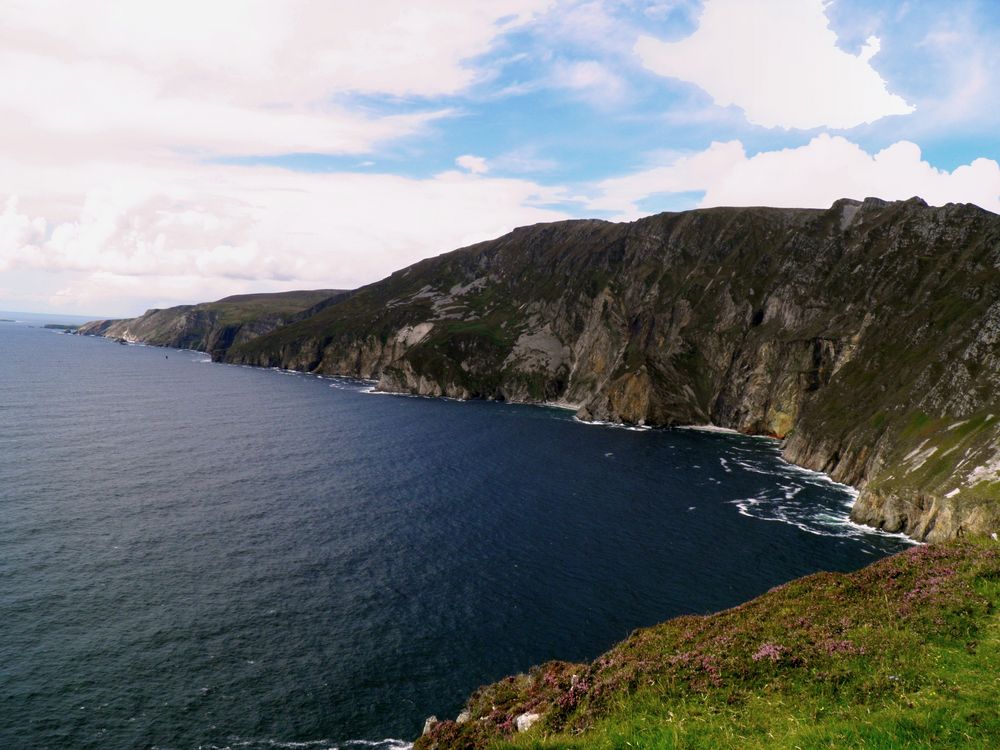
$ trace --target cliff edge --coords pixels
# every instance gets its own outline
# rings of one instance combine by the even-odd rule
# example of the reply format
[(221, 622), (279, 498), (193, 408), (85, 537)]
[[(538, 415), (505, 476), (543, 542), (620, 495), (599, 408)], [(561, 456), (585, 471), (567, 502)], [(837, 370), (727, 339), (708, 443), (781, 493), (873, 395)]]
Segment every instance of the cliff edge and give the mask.
[(993, 747), (1000, 732), (997, 673), (1000, 668), (1000, 546), (988, 540), (916, 547), (851, 574), (821, 573), (791, 582), (731, 610), (708, 616), (684, 616), (638, 631), (589, 664), (551, 662), (476, 690), (455, 720), (429, 719), (414, 750), (474, 750), (480, 748), (648, 748), (658, 750), (673, 748), (900, 748)]

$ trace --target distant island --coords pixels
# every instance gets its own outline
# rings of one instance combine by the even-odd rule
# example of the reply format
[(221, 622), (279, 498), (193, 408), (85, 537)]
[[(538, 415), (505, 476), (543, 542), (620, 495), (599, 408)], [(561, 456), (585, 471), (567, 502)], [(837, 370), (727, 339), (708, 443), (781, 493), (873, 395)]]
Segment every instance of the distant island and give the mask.
[(79, 325), (61, 324), (47, 324), (42, 327), (51, 330), (76, 331), (80, 327)]

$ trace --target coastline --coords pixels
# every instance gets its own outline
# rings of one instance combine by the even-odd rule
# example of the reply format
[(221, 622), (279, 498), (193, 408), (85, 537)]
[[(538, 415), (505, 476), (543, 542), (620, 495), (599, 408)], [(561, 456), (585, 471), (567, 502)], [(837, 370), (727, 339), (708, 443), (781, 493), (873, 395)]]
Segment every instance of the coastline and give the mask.
[[(673, 425), (657, 425), (635, 424), (579, 418), (578, 413), (582, 405), (559, 400), (542, 402), (534, 401), (510, 400), (505, 403), (551, 408), (575, 412), (573, 419), (577, 423), (590, 426), (607, 427), (632, 431), (646, 431), (654, 429), (672, 429), (728, 435), (740, 435), (753, 438), (783, 442), (778, 438), (764, 433), (744, 433), (732, 428), (709, 424)], [(437, 399), (462, 402), (470, 399), (395, 391), (379, 387), (380, 380), (349, 375), (310, 372), (249, 364), (238, 364), (237, 366), (278, 372), (284, 374), (297, 374), (330, 380), (339, 379), (372, 383), (363, 391), (370, 395), (385, 395), (403, 397)], [(876, 526), (857, 523), (849, 516), (862, 491), (851, 485), (838, 482), (828, 475), (788, 460), (782, 451), (779, 459), (797, 470), (823, 477), (828, 482), (848, 489), (853, 494), (853, 500), (848, 510), (848, 524), (858, 529), (884, 536), (903, 539), (913, 544), (925, 544), (924, 540), (916, 539), (903, 532), (889, 532)], [(195, 349), (181, 349), (149, 343), (137, 339), (124, 342), (132, 346), (143, 346), (202, 354), (212, 357), (208, 351)], [(100, 334), (73, 331), (72, 334), (117, 341), (118, 339)], [(231, 364), (210, 359), (214, 364)]]

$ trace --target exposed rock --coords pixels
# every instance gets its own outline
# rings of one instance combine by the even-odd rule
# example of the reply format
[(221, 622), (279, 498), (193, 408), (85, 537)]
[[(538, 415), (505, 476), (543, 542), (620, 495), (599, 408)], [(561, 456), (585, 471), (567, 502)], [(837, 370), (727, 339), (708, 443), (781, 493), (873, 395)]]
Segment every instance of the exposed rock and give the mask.
[(433, 715), (428, 717), (425, 721), (424, 726), (422, 731), (422, 735), (426, 735), (431, 732), (435, 725), (439, 723), (439, 719)]
[(535, 713), (523, 713), (516, 717), (515, 724), (518, 732), (526, 732), (541, 718), (541, 714)]

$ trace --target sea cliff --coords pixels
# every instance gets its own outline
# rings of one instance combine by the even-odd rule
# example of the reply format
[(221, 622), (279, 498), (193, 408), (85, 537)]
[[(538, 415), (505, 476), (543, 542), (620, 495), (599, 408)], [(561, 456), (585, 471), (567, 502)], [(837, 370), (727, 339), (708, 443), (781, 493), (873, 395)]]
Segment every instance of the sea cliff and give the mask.
[(314, 290), (229, 296), (215, 302), (179, 306), (163, 309), (152, 309), (137, 318), (92, 321), (75, 329), (77, 334), (102, 336), (125, 342), (203, 351), (220, 358), (230, 346), (248, 341), (301, 318), (314, 314), (347, 293), (340, 290)]
[[(828, 209), (719, 208), (660, 214), (628, 224), (584, 219), (519, 228), (502, 237), (420, 262), (387, 278), (248, 336), (234, 336), (221, 348), (203, 340), (185, 345), (208, 350), (219, 361), (376, 379), (381, 390), (429, 395), (577, 405), (580, 419), (652, 425), (710, 424), (782, 438), (787, 459), (859, 488), (854, 520), (929, 541), (1000, 529), (1000, 217), (969, 204), (929, 207), (919, 199), (891, 202), (840, 200)], [(134, 320), (125, 324), (133, 338), (146, 341)]]

